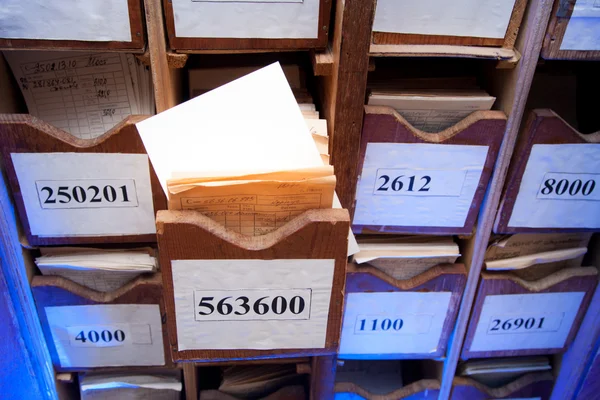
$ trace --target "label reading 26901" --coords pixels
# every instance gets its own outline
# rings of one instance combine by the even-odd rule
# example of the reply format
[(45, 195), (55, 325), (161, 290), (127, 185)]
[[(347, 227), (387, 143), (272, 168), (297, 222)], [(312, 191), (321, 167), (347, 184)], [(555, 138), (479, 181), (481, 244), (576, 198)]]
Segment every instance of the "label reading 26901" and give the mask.
[(194, 292), (195, 309), (195, 321), (236, 321), (259, 320), (305, 320), (310, 319), (310, 312), (312, 289), (239, 289), (237, 290), (224, 290), (214, 291), (198, 290)]
[(60, 209), (89, 208), (138, 207), (138, 201), (135, 180), (131, 179), (87, 179), (83, 180), (67, 180), (37, 181), (35, 182), (40, 204), (43, 209)]

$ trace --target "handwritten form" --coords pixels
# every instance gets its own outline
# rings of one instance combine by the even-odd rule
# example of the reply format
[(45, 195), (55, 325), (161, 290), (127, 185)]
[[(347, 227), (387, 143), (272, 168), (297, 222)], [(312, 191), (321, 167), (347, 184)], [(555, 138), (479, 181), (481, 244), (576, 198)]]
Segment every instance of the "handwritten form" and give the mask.
[(129, 115), (153, 113), (153, 98), (150, 73), (132, 54), (106, 53), (50, 52), (11, 51), (4, 54), (20, 87), (27, 104), (29, 113), (82, 139), (92, 139), (105, 133)]

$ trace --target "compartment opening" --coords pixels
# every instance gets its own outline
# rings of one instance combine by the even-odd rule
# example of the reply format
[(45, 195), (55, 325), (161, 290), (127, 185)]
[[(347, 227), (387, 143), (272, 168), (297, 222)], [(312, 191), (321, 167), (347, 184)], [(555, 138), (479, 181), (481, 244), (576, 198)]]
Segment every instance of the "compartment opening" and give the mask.
[(461, 362), (457, 369), (457, 376), (471, 379), (489, 388), (495, 389), (506, 386), (514, 382), (528, 374), (546, 372), (552, 372), (555, 367), (554, 362), (550, 356), (530, 356), (528, 357), (520, 357), (477, 359), (472, 359), (468, 361)]

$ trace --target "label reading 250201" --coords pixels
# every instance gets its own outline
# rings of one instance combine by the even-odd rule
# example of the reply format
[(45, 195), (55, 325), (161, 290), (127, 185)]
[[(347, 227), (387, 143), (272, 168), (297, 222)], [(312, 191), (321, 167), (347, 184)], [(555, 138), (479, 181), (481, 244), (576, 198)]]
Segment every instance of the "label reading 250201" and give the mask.
[(45, 209), (93, 208), (132, 207), (137, 207), (138, 203), (135, 180), (131, 179), (91, 179), (87, 180), (68, 180), (36, 181), (35, 183), (41, 207)]

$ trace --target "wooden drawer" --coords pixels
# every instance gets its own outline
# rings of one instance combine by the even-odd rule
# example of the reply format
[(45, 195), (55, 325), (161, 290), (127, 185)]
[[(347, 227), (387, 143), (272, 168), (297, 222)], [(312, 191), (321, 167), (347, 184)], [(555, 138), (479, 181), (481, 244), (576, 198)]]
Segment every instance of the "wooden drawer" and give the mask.
[(168, 37), (171, 49), (181, 52), (206, 52), (222, 50), (235, 51), (287, 49), (323, 49), (327, 46), (332, 0), (305, 0), (300, 2), (288, 0), (275, 2), (245, 1), (235, 3), (223, 1), (209, 1), (163, 0)]
[(14, 1), (4, 7), (0, 23), (0, 48), (4, 49), (111, 50), (144, 52), (146, 35), (144, 24), (142, 0), (88, 0), (84, 2), (64, 0), (56, 3), (46, 3), (43, 8), (27, 2)]
[(101, 293), (79, 285), (65, 278), (54, 276), (35, 276), (31, 285), (42, 327), (55, 369), (59, 371), (77, 371), (108, 367), (157, 366), (172, 365), (167, 350), (166, 329), (163, 329), (165, 315), (162, 300), (162, 280), (159, 273), (147, 277), (141, 276), (113, 292)]
[(554, 378), (551, 372), (542, 372), (540, 373), (529, 373), (501, 387), (493, 388), (487, 386), (469, 378), (459, 377), (454, 378), (453, 382), (451, 400), (457, 400), (467, 399), (472, 400), (503, 399), (532, 399), (549, 400), (554, 382)]
[(593, 267), (579, 267), (561, 270), (536, 281), (526, 281), (510, 273), (482, 273), (477, 295), (474, 305), (462, 353), (461, 359), (552, 354), (565, 351), (577, 332), (597, 284), (597, 269)]
[(600, 43), (597, 39), (600, 31), (600, 14), (596, 4), (579, 1), (579, 8), (576, 0), (555, 0), (540, 56), (546, 59), (596, 60), (600, 60)]
[(494, 4), (472, 0), (453, 2), (430, 0), (418, 2), (399, 2), (391, 0), (378, 0), (376, 7), (372, 36), (372, 43), (378, 45), (394, 44), (411, 45), (493, 46), (509, 49), (513, 48), (525, 10), (528, 0), (506, 1), (501, 4)]
[(600, 227), (600, 181), (598, 171), (600, 167), (600, 133), (584, 135), (576, 131), (550, 109), (539, 109), (532, 111), (520, 134), (510, 167), (494, 227), (494, 233), (527, 233), (574, 232), (597, 231)]
[(499, 111), (476, 111), (455, 125), (439, 133), (428, 133), (415, 129), (403, 117), (390, 107), (366, 106), (362, 134), (352, 230), (357, 233), (471, 234), (489, 180), (504, 133), (506, 122), (506, 115)]
[(195, 211), (160, 211), (157, 217), (159, 253), (165, 288), (165, 298), (171, 353), (175, 361), (190, 360), (204, 362), (229, 359), (290, 357), (335, 354), (338, 348), (344, 289), (349, 219), (346, 209), (309, 210), (277, 230), (263, 236), (251, 237), (227, 230), (224, 226)]
[(143, 117), (129, 117), (110, 131), (96, 139), (79, 139), (32, 116), (15, 114), (0, 115), (0, 153), (24, 231), (31, 245), (80, 244), (122, 242), (152, 242), (156, 240), (154, 221), (155, 211), (166, 208), (166, 199), (135, 126)]
[(463, 264), (448, 264), (436, 266), (410, 279), (398, 280), (371, 266), (361, 267), (351, 263), (347, 269), (346, 288), (346, 306), (343, 322), (339, 355), (339, 359), (364, 359), (435, 358), (444, 356), (448, 339), (454, 325), (458, 308), (466, 282), (466, 270)]

